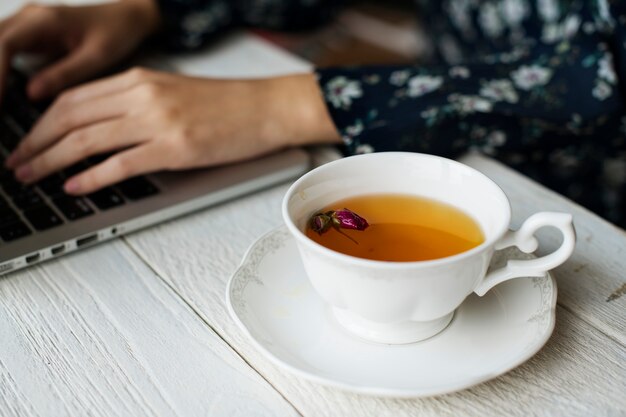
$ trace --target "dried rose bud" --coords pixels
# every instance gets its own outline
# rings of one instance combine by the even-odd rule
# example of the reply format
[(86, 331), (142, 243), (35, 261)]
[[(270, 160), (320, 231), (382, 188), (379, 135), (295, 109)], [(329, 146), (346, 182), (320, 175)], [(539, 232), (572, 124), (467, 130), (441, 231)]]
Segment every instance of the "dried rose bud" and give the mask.
[(336, 230), (357, 244), (359, 243), (351, 237), (344, 233), (341, 228), (362, 231), (370, 226), (366, 220), (355, 213), (346, 208), (342, 210), (330, 210), (324, 213), (318, 212), (312, 216), (309, 222), (309, 226), (311, 229), (319, 234), (325, 233), (331, 226)]
[(310, 221), (310, 225), (311, 229), (321, 235), (323, 233), (327, 231), (332, 224), (331, 218), (329, 215), (322, 213), (317, 213), (312, 217)]
[(361, 231), (366, 229), (369, 225), (366, 220), (350, 210), (346, 208), (342, 210), (337, 210), (332, 212), (331, 216), (334, 224), (342, 228), (349, 229), (357, 230)]

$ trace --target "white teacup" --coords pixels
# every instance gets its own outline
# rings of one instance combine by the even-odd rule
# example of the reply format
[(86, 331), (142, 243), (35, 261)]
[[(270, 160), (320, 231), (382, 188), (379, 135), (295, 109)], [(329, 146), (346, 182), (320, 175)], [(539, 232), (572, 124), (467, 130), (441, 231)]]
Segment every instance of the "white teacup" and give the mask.
[[(348, 157), (321, 166), (304, 175), (291, 186), (282, 202), (283, 219), (296, 240), (306, 272), (315, 290), (331, 306), (337, 320), (344, 328), (363, 339), (390, 344), (410, 343), (428, 338), (442, 331), (451, 320), (455, 310), (472, 291), (481, 296), (494, 286), (504, 281), (519, 277), (544, 277), (547, 271), (563, 263), (572, 253), (576, 243), (571, 214), (544, 212), (535, 214), (527, 219), (518, 231), (509, 231), (511, 211), (509, 202), (503, 191), (485, 175), (456, 161), (424, 154), (396, 152), (387, 152)], [(309, 239), (304, 232), (311, 215), (321, 208), (340, 200), (358, 195), (383, 193), (407, 194), (430, 198), (460, 208), (477, 222), (486, 238), (478, 247), (456, 255), (428, 261), (406, 262), (392, 262), (363, 259), (336, 252)], [(554, 253), (531, 260), (510, 260), (505, 267), (486, 273), (494, 251), (514, 245), (526, 253), (536, 251), (538, 244), (533, 232), (544, 226), (557, 227), (563, 235), (563, 243)]]

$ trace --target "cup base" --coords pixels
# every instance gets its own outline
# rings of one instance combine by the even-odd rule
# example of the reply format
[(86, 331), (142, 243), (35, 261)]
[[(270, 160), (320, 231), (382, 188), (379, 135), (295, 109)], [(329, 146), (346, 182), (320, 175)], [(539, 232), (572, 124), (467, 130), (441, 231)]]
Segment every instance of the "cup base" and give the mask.
[(454, 312), (435, 320), (424, 322), (420, 322), (410, 321), (398, 323), (381, 323), (370, 321), (344, 309), (333, 307), (332, 311), (337, 321), (345, 330), (362, 339), (369, 341), (386, 344), (406, 344), (418, 342), (429, 338), (439, 333), (445, 329), (451, 321), (454, 315)]

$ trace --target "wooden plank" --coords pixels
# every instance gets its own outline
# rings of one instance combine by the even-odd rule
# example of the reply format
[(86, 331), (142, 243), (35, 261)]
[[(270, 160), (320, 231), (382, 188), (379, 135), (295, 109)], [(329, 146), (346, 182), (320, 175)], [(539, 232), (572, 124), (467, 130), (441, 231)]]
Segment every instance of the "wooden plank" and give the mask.
[(251, 368), (186, 305), (120, 240), (0, 279), (0, 416), (186, 416), (247, 415), (251, 409), (258, 416), (297, 416), (297, 411)]
[(541, 415), (613, 415), (626, 408), (623, 391), (626, 372), (624, 347), (564, 309), (559, 308), (556, 333), (543, 350), (525, 365), (502, 377), (469, 390), (436, 398), (417, 400), (390, 400), (349, 394), (308, 382), (278, 369), (256, 351), (227, 314), (224, 297), (226, 283), (249, 245), (261, 235), (281, 223), (280, 203), (288, 185), (282, 185), (127, 237), (129, 244), (232, 346), (306, 416), (343, 415), (409, 416), (508, 415), (514, 416)]
[[(558, 283), (559, 292), (558, 301), (562, 306), (619, 342), (626, 346), (626, 297), (622, 296), (626, 287), (626, 234), (623, 229), (617, 227), (567, 199), (493, 160), (477, 154), (465, 156), (461, 161), (488, 175), (504, 190), (511, 202), (513, 214), (512, 219), (513, 227), (517, 228), (530, 215), (539, 211), (560, 211), (572, 213), (577, 233), (577, 243), (575, 251), (569, 261), (553, 271)], [(560, 244), (560, 235), (556, 232), (547, 230), (539, 233), (541, 245), (540, 253), (550, 252)]]

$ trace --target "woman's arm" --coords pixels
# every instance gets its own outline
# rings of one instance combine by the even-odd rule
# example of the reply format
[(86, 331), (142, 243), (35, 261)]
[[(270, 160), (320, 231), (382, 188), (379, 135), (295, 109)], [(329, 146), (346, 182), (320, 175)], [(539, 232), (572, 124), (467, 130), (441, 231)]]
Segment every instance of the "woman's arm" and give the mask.
[[(105, 161), (69, 180), (65, 187), (69, 193), (82, 194), (135, 175), (162, 169), (181, 169), (222, 164), (255, 157), (285, 147), (312, 143), (339, 142), (339, 137), (329, 116), (314, 75), (306, 74), (271, 79), (226, 81), (194, 78), (142, 70), (132, 70), (123, 74), (68, 90), (60, 96), (5, 162), (22, 182), (31, 183), (88, 156), (105, 152), (117, 152)], [(41, 38), (46, 30), (53, 27), (57, 43), (63, 44), (76, 28), (81, 36), (65, 58), (35, 77), (29, 88), (31, 96), (38, 98), (56, 93), (63, 87), (89, 75), (132, 49), (137, 43), (162, 25), (162, 16), (167, 16), (165, 33), (176, 40), (178, 27), (183, 33), (182, 44), (186, 47), (198, 46), (203, 40), (232, 25), (245, 24), (279, 28), (302, 27), (315, 23), (332, 8), (330, 1), (228, 1), (216, 0), (176, 2), (163, 0), (161, 15), (152, 0), (124, 0), (101, 8), (35, 7), (26, 9), (16, 17), (18, 23), (28, 21), (34, 16), (43, 16), (45, 25), (32, 26), (38, 36), (23, 32), (11, 39)], [(58, 70), (58, 65), (76, 70), (85, 59), (89, 60), (86, 70), (65, 78), (69, 74)], [(12, 18), (0, 24), (0, 43), (3, 28), (11, 31), (15, 24)], [(133, 34), (126, 44), (118, 35)], [(107, 48), (101, 48), (102, 37), (106, 40)], [(49, 77), (50, 71), (56, 71), (56, 77)], [(47, 89), (41, 90), (43, 80)]]
[(85, 194), (135, 175), (160, 170), (177, 170), (218, 165), (252, 158), (287, 147), (315, 143), (338, 143), (340, 139), (330, 118), (313, 73), (274, 78), (251, 80), (219, 80), (188, 77), (139, 69), (135, 69), (115, 76), (78, 87), (63, 93), (6, 161), (8, 167), (15, 170), (16, 177), (26, 183), (33, 183), (53, 172), (99, 153), (116, 152), (104, 161), (69, 179), (64, 186), (67, 193)]

